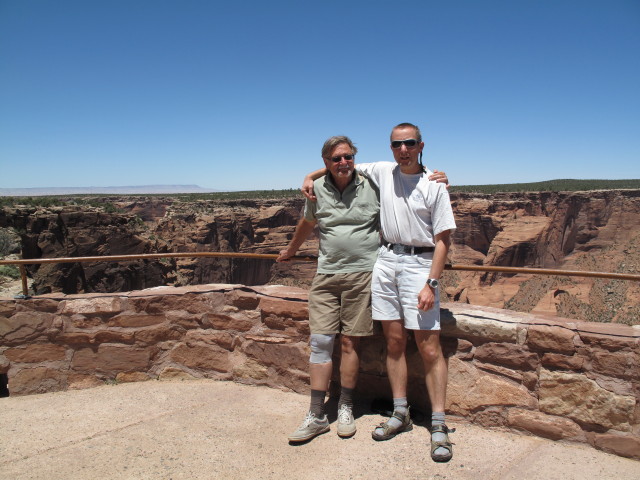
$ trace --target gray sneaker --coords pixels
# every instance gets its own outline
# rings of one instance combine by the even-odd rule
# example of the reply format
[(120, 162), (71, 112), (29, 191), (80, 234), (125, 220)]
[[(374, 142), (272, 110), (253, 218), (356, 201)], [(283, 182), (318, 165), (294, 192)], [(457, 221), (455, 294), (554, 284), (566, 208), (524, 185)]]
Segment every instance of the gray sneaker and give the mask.
[(353, 436), (356, 432), (356, 427), (352, 409), (349, 405), (344, 404), (340, 406), (338, 413), (338, 419), (337, 434), (341, 437), (349, 437)]
[(295, 432), (288, 437), (289, 442), (304, 442), (328, 431), (330, 428), (328, 419), (326, 415), (321, 418), (317, 418), (313, 413), (309, 412), (300, 426)]

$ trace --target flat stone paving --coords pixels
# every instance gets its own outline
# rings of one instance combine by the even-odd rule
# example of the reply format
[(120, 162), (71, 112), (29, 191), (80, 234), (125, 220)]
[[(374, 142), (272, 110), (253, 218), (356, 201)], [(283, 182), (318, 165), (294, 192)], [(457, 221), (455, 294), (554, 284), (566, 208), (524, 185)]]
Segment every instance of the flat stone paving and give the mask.
[(369, 433), (384, 417), (368, 412), (356, 418), (358, 432), (351, 439), (339, 439), (333, 423), (331, 431), (305, 444), (292, 447), (286, 439), (302, 420), (308, 406), (307, 396), (267, 388), (246, 386), (232, 382), (199, 381), (154, 381), (104, 386), (90, 389), (0, 399), (0, 478), (5, 479), (317, 479), (471, 479), (478, 480), (517, 479), (564, 480), (609, 478), (619, 480), (640, 479), (640, 462), (611, 455), (581, 444), (560, 443), (535, 437), (485, 429), (465, 423), (450, 424), (458, 429), (451, 437), (455, 443), (453, 460), (445, 465), (430, 461), (428, 451), (428, 430), (420, 426), (387, 442), (374, 442)]

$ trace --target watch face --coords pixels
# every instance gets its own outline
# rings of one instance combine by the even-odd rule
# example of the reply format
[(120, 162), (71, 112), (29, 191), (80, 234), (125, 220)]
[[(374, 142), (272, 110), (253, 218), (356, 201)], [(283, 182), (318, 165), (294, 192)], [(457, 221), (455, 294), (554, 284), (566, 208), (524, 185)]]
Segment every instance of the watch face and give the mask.
[(434, 288), (435, 288), (439, 285), (438, 280), (432, 279), (428, 279), (428, 285)]

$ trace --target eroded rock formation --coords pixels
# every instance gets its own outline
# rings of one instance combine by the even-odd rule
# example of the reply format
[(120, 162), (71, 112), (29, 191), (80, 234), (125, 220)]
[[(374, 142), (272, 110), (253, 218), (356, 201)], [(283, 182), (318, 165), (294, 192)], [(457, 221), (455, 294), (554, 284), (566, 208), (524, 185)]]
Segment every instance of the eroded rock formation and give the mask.
[[(452, 196), (458, 229), (454, 236), (452, 259), (453, 263), (521, 267), (528, 266), (569, 270), (626, 273), (640, 273), (640, 191), (594, 191), (590, 192), (476, 195), (460, 194)], [(631, 323), (640, 323), (640, 283), (575, 277), (517, 275), (480, 273), (448, 273), (446, 282), (448, 298), (467, 303), (543, 313), (590, 321)]]

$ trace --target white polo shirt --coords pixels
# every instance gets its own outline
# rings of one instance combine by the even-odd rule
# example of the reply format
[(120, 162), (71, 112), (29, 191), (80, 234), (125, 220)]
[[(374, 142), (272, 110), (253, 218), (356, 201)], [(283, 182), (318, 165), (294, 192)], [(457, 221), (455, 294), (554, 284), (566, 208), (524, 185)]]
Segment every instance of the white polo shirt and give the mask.
[(388, 242), (416, 246), (435, 246), (435, 236), (446, 230), (454, 230), (456, 226), (448, 192), (445, 184), (428, 180), (428, 176), (433, 172), (413, 174), (403, 174), (396, 162), (377, 162), (373, 163), (356, 164), (356, 170), (362, 173), (372, 180), (379, 189), (381, 208), (380, 216), (381, 228), (384, 240)]

